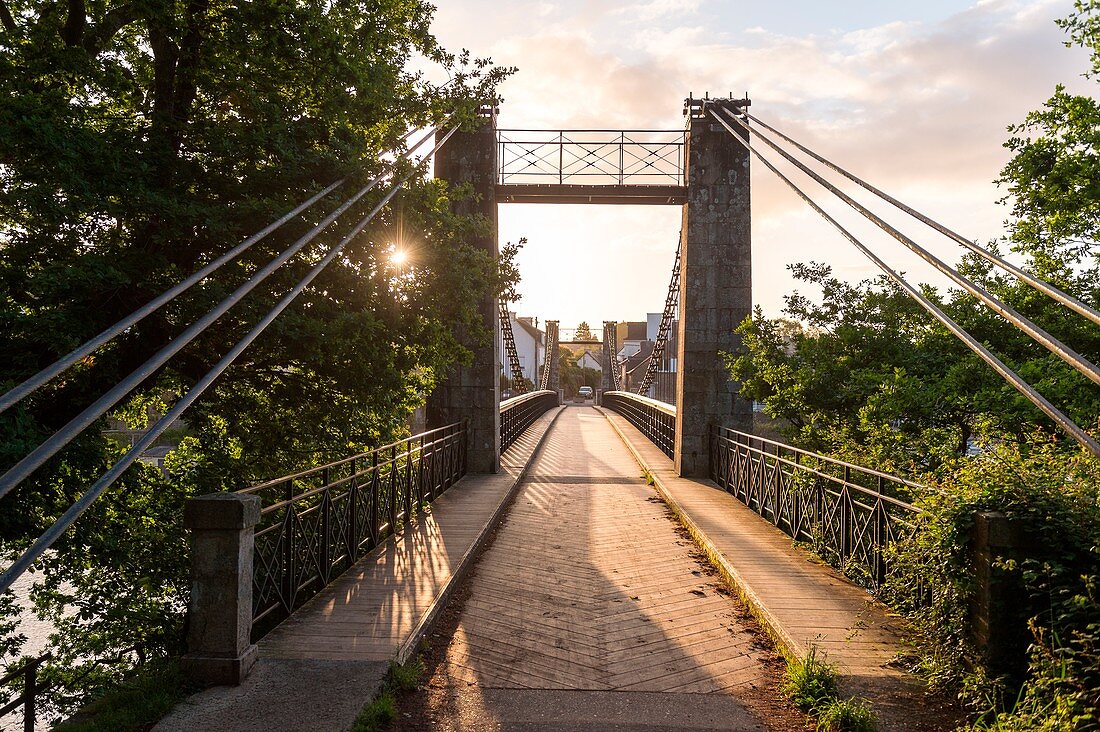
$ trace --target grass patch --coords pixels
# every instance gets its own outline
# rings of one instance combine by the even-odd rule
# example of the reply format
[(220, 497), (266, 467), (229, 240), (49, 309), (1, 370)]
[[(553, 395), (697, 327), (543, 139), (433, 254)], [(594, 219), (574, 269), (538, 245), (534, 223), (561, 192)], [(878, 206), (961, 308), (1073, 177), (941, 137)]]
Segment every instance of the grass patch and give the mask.
[(643, 477), (648, 485), (655, 486), (656, 483), (654, 475), (647, 469), (643, 467)]
[(388, 727), (396, 717), (396, 699), (393, 693), (387, 688), (383, 688), (369, 704), (362, 709), (351, 728), (351, 732), (380, 732)]
[(864, 700), (840, 698), (835, 668), (819, 655), (816, 646), (812, 646), (803, 658), (787, 658), (787, 667), (782, 690), (802, 712), (816, 717), (818, 732), (874, 732), (874, 715), (868, 704)]
[(399, 696), (415, 689), (425, 671), (424, 662), (417, 656), (403, 665), (391, 662), (381, 689), (371, 701), (360, 712), (351, 728), (351, 732), (381, 732), (389, 727), (397, 716), (397, 701)]
[(816, 728), (820, 732), (874, 732), (874, 714), (866, 703), (861, 700), (851, 699), (833, 699), (817, 712), (818, 723)]
[(813, 713), (830, 700), (835, 699), (838, 695), (835, 668), (818, 655), (816, 646), (811, 646), (806, 656), (800, 659), (789, 658), (782, 690), (802, 712)]
[(70, 719), (52, 728), (58, 732), (137, 732), (148, 729), (187, 696), (200, 689), (185, 676), (179, 666), (178, 659), (156, 659), (136, 668), (132, 676), (117, 687), (110, 690), (84, 707)]

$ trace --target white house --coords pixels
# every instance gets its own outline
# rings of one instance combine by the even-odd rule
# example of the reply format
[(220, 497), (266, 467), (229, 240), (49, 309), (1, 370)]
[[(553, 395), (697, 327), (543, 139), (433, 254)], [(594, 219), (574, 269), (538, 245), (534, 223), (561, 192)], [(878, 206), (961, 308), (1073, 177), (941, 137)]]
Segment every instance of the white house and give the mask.
[(577, 360), (577, 364), (582, 368), (587, 368), (602, 371), (601, 354), (595, 353), (586, 349)]

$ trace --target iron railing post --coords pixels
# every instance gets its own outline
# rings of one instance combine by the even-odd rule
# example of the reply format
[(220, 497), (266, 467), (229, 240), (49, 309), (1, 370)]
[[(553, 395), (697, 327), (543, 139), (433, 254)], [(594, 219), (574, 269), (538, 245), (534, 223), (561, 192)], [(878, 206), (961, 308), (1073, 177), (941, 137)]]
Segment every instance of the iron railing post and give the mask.
[(27, 666), (24, 678), (24, 715), (23, 726), (24, 732), (34, 732), (36, 717), (36, 709), (37, 679), (38, 667), (41, 662), (40, 658), (31, 661)]
[(321, 494), (321, 504), (319, 554), (319, 573), (323, 586), (328, 584), (331, 572), (331, 507), (332, 499), (329, 479), (330, 475), (329, 468), (322, 469), (322, 484), (324, 488)]
[(372, 461), (370, 489), (371, 495), (370, 522), (370, 531), (371, 537), (370, 548), (372, 549), (377, 546), (380, 540), (380, 527), (379, 523), (381, 519), (380, 512), (379, 502), (381, 498), (381, 490), (378, 461), (379, 452), (376, 450), (372, 452)]
[(388, 491), (389, 501), (389, 512), (390, 534), (396, 534), (397, 530), (397, 495), (396, 472), (396, 447), (392, 445), (390, 449), (389, 470), (389, 487)]
[(293, 480), (286, 480), (284, 488), (284, 499), (287, 503), (284, 516), (283, 559), (284, 570), (283, 579), (283, 597), (284, 609), (288, 614), (293, 611), (297, 584), (295, 574), (295, 548), (294, 533), (295, 507), (293, 501)]
[(348, 515), (346, 524), (348, 561), (349, 565), (354, 563), (358, 554), (358, 548), (360, 543), (358, 513), (358, 487), (357, 460), (353, 457), (350, 463), (351, 474), (349, 482), (348, 505)]

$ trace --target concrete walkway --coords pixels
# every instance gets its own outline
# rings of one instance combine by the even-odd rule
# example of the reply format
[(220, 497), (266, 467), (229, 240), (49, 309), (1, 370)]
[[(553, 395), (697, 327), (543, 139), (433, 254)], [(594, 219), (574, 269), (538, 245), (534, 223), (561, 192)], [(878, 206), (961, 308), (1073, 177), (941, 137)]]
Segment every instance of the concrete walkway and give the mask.
[(792, 539), (709, 480), (682, 479), (676, 475), (672, 461), (621, 416), (609, 410), (600, 410), (626, 443), (638, 462), (653, 476), (659, 493), (781, 646), (793, 656), (801, 657), (815, 644), (838, 669), (843, 691), (869, 700), (879, 719), (879, 729), (893, 731), (953, 729), (957, 721), (950, 703), (927, 695), (922, 681), (900, 669), (896, 659), (911, 652), (905, 640), (905, 624), (862, 589), (802, 549), (792, 546)]
[(466, 476), (433, 503), (431, 511), (375, 552), (369, 554), (260, 641), (260, 658), (252, 675), (239, 687), (214, 687), (185, 700), (153, 729), (168, 732), (203, 730), (278, 732), (283, 730), (330, 732), (348, 729), (364, 704), (374, 697), (391, 660), (407, 658), (472, 563), (481, 545), (506, 509), (531, 458), (560, 410), (556, 409), (543, 416), (503, 454), (501, 474)]
[(545, 448), (533, 463), (507, 518), (477, 565), (451, 612), (455, 621), (437, 631), (441, 643), (429, 684), (402, 705), (398, 729), (527, 732), (557, 730), (743, 730), (804, 729), (804, 719), (783, 700), (776, 689), (781, 664), (740, 604), (724, 587), (642, 477), (638, 465), (605, 419), (590, 407), (569, 407), (551, 429)]

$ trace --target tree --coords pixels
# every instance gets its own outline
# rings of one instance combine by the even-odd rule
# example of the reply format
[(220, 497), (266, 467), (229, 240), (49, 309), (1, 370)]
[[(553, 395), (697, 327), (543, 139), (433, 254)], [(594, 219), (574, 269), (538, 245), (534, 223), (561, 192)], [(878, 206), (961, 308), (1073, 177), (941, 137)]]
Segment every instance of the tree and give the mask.
[(582, 321), (579, 325), (574, 336), (574, 340), (579, 341), (588, 341), (594, 339), (590, 327), (586, 321)]
[[(106, 1), (0, 0), (0, 351), (0, 387), (10, 388), (336, 179), (348, 178), (342, 193), (380, 173), (382, 152), (400, 148), (406, 130), (440, 122), (467, 126), (509, 70), (443, 49), (429, 31), (433, 7), (422, 0), (235, 2), (216, 0)], [(396, 437), (450, 364), (470, 357), (453, 335), (457, 327), (486, 338), (476, 308), (482, 296), (509, 290), (515, 270), (466, 244), (487, 222), (451, 214), (451, 201), (469, 192), (416, 178), (395, 205), (382, 213), (188, 414), (188, 435), (168, 462), (168, 475), (139, 465), (122, 478), (54, 548), (35, 597), (40, 611), (60, 625), (54, 651), (59, 668), (122, 655), (128, 662), (97, 667), (58, 693), (91, 694), (134, 662), (179, 651), (187, 589), (187, 547), (180, 523), (182, 502), (195, 493), (231, 489)], [(230, 267), (132, 329), (34, 397), (0, 415), (0, 468), (9, 466), (159, 348), (310, 226), (300, 219), (271, 234)], [(146, 405), (170, 400), (190, 386), (344, 233), (346, 223), (319, 238), (139, 389), (114, 415), (138, 429), (147, 423)], [(0, 519), (4, 555), (17, 550), (42, 530), (117, 457), (119, 449), (94, 428), (6, 499)], [(399, 278), (386, 265), (387, 245), (398, 228), (414, 235), (409, 266)], [(405, 67), (415, 55), (442, 66), (452, 81), (439, 88)], [(380, 197), (376, 191), (347, 212), (344, 222), (369, 210)], [(330, 195), (318, 208), (330, 211), (339, 200)]]
[[(831, 276), (828, 266), (792, 265), (796, 278), (821, 290), (820, 303), (795, 293), (786, 298), (786, 313), (804, 327), (754, 314), (739, 327), (746, 353), (727, 360), (744, 396), (764, 402), (768, 413), (786, 422), (790, 440), (897, 474), (913, 474), (935, 487), (916, 499), (921, 509), (914, 536), (896, 548), (888, 598), (895, 608), (909, 612), (923, 644), (926, 665), (941, 680), (949, 677), (982, 706), (986, 725), (1000, 729), (1074, 730), (1089, 726), (1100, 712), (1100, 655), (1097, 651), (1100, 516), (1096, 509), (1100, 461), (1060, 434), (1051, 422), (884, 277), (852, 286)], [(1100, 303), (1100, 103), (1090, 96), (1069, 95), (1061, 85), (1043, 107), (1012, 128), (1006, 146), (1014, 154), (998, 179), (1012, 208), (1007, 244), (1026, 258), (1025, 268), (1095, 307)], [(977, 510), (995, 510), (1024, 520), (1036, 546), (1021, 560), (1001, 569), (1018, 577), (1025, 592), (1015, 601), (1034, 610), (1029, 674), (1018, 694), (973, 674), (963, 685), (967, 654), (966, 603), (973, 586), (972, 563), (964, 548)], [(925, 287), (925, 294), (1077, 423), (1098, 434), (1100, 389), (963, 292)], [(1094, 363), (1100, 362), (1100, 328), (970, 254), (958, 269)], [(1074, 14), (1060, 23), (1074, 43), (1092, 51), (1091, 79), (1100, 73), (1100, 1), (1077, 0)], [(982, 455), (965, 456), (971, 435), (986, 443)], [(988, 704), (1001, 695), (1010, 710)]]

